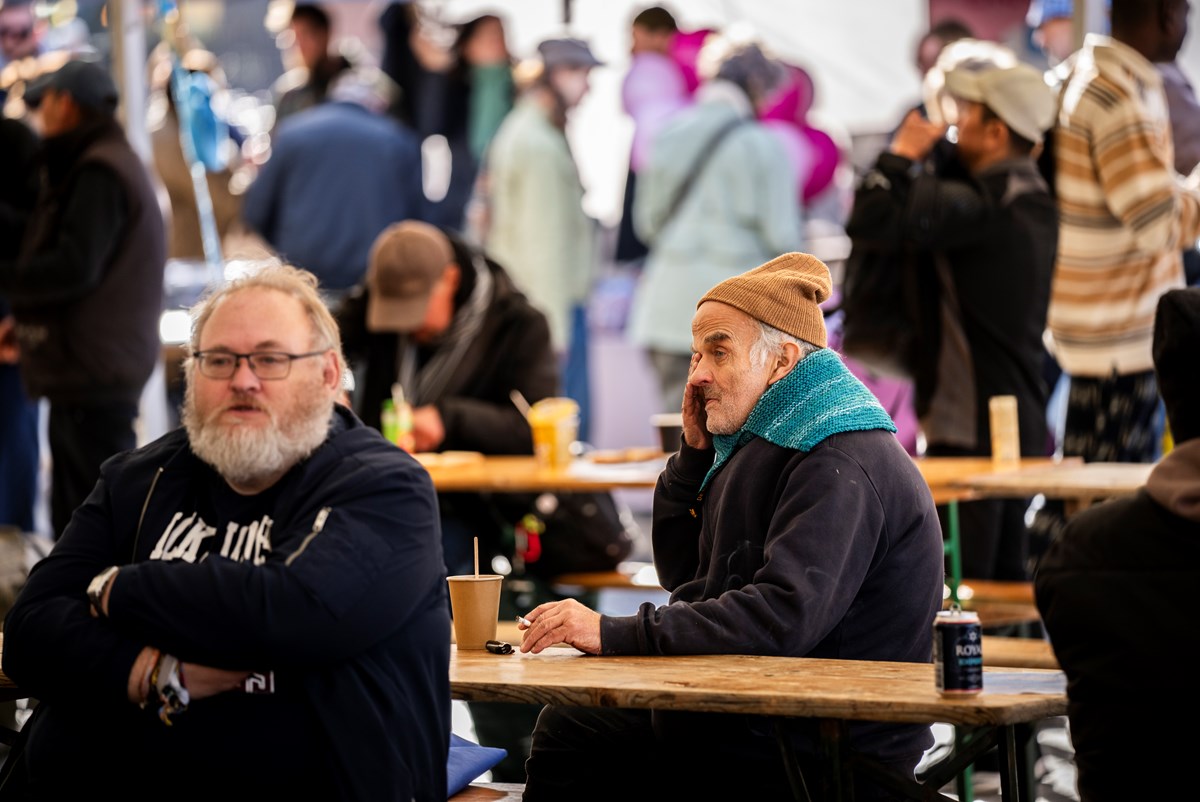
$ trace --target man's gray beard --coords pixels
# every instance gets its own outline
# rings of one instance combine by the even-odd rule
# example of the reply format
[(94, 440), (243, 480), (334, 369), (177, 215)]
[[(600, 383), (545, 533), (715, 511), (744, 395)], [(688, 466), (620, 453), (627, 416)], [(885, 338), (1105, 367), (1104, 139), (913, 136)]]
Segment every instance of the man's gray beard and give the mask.
[(710, 419), (706, 422), (706, 427), (710, 434), (719, 435), (732, 435), (738, 433), (745, 424), (749, 417), (748, 414), (735, 425), (727, 421), (715, 423)]
[(265, 478), (284, 473), (316, 450), (328, 435), (333, 401), (314, 393), (299, 393), (299, 403), (282, 422), (273, 412), (270, 425), (264, 428), (234, 425), (223, 427), (214, 420), (201, 420), (196, 410), (191, 386), (186, 389), (182, 418), (193, 452), (210, 465), (231, 485), (252, 485)]

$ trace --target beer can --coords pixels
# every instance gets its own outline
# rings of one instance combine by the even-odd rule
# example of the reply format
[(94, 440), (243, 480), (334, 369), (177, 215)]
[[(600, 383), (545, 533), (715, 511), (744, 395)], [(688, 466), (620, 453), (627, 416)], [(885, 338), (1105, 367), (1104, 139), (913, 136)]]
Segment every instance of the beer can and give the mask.
[(966, 696), (980, 693), (983, 689), (982, 630), (977, 613), (962, 610), (955, 604), (948, 610), (937, 612), (933, 626), (933, 657), (936, 687), (943, 696)]

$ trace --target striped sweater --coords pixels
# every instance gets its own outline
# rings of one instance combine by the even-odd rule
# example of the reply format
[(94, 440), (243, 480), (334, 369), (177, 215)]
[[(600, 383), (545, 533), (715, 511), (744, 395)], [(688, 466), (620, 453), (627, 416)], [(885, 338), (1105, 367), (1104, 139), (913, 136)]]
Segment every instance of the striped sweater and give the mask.
[(1194, 181), (1181, 178), (1174, 170), (1172, 138), (1162, 80), (1152, 63), (1127, 45), (1105, 36), (1090, 34), (1077, 54), (1074, 67), (1061, 90), (1061, 108), (1055, 131), (1056, 179), (1061, 220), (1058, 253), (1048, 314), (1048, 341), (1059, 363), (1069, 375), (1099, 377), (1152, 370), (1151, 345), (1156, 301), (1166, 290), (1183, 285), (1181, 250), (1200, 236), (1200, 191)]

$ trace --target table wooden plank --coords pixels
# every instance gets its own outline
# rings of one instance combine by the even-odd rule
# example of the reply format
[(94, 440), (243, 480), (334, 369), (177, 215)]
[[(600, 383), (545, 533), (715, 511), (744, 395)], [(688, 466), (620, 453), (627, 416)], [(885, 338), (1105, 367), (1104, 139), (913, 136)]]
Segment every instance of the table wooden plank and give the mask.
[[(654, 461), (625, 465), (599, 465), (580, 459), (565, 468), (540, 467), (533, 456), (481, 456), (472, 460), (431, 461), (426, 467), (438, 492), (586, 492), (629, 488), (654, 489), (661, 467)], [(922, 457), (913, 459), (938, 504), (974, 497), (974, 488), (960, 481), (966, 477), (992, 475), (1001, 476), (1015, 471), (1060, 465), (1084, 464), (1078, 459), (1022, 458), (1019, 469), (997, 464), (989, 457)], [(663, 455), (662, 466), (668, 458)]]
[(979, 477), (1005, 477), (1030, 471), (1062, 467), (1083, 466), (1083, 461), (1079, 458), (1027, 457), (1020, 460), (1019, 464), (1013, 465), (995, 462), (989, 457), (918, 457), (913, 460), (926, 482), (933, 491), (975, 490), (975, 483), (963, 480)]
[[(533, 456), (487, 456), (476, 462), (453, 465), (434, 464), (426, 466), (436, 490), (440, 492), (599, 492), (618, 489), (654, 489), (661, 467), (645, 464), (633, 466), (593, 465), (581, 460), (565, 468), (540, 467)], [(661, 462), (665, 465), (665, 454)]]
[(1131, 493), (1143, 486), (1154, 467), (1152, 463), (1116, 463), (1096, 462), (1022, 467), (1018, 470), (1004, 473), (963, 475), (949, 480), (949, 484), (974, 491), (982, 496), (997, 497), (1022, 497), (1040, 494), (1057, 499), (1096, 499)]
[[(1048, 641), (1040, 638), (1020, 637), (1010, 637), (983, 635), (983, 656), (985, 665), (1026, 668), (1058, 669), (1059, 666)], [(517, 649), (523, 641), (523, 633), (514, 621), (498, 621), (496, 639), (510, 643)], [(559, 648), (573, 648), (564, 643), (554, 645)], [(454, 643), (453, 630), (450, 637)]]
[[(983, 694), (965, 699), (943, 698), (936, 692), (931, 664), (728, 655), (708, 655), (657, 657), (590, 657), (571, 649), (551, 649), (539, 654), (494, 655), (486, 652), (452, 651), (450, 669), (452, 696), (464, 700), (683, 710), (773, 716), (830, 718), (976, 726), (1001, 726), (1066, 714), (1066, 694)], [(1034, 669), (1003, 669), (1007, 673), (1056, 674)], [(1001, 669), (985, 667), (985, 689), (988, 674)]]

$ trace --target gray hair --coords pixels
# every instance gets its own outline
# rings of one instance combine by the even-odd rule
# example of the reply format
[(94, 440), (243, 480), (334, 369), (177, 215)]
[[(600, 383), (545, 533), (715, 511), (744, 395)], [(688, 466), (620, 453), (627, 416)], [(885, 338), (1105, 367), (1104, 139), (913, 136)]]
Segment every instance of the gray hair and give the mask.
[(311, 272), (291, 266), (270, 263), (235, 279), (218, 288), (199, 302), (191, 311), (193, 322), (190, 345), (185, 367), (190, 372), (203, 329), (218, 305), (230, 296), (243, 290), (259, 288), (275, 290), (297, 299), (303, 307), (311, 325), (311, 347), (332, 349), (335, 353), (340, 367), (345, 366), (339, 327), (318, 291), (318, 280)]
[(786, 343), (796, 344), (800, 351), (800, 360), (817, 350), (821, 350), (821, 346), (793, 336), (771, 326), (761, 321), (757, 321), (760, 328), (760, 334), (751, 347), (749, 355), (752, 365), (757, 369), (764, 367), (772, 356), (780, 352)]

